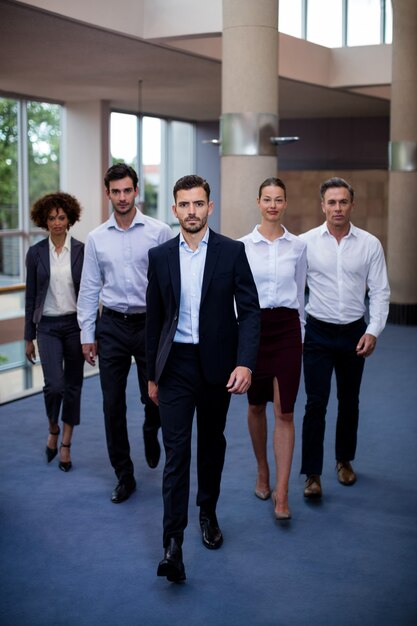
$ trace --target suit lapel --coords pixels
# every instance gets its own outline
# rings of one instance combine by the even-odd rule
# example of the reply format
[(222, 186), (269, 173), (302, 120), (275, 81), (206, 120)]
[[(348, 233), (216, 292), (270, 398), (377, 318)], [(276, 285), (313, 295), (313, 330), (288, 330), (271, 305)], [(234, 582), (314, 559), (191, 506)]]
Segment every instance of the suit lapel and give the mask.
[(171, 280), (172, 285), (178, 309), (180, 304), (180, 273), (179, 250), (179, 235), (171, 240), (168, 252), (168, 263)]
[(217, 236), (215, 232), (210, 229), (206, 258), (205, 266), (204, 270), (202, 288), (200, 306), (204, 299), (207, 293), (209, 285), (212, 279), (213, 275), (217, 262), (220, 250), (219, 241)]
[(82, 249), (82, 244), (73, 238), (71, 238), (71, 266), (73, 270), (76, 265), (77, 261), (77, 260)]
[(40, 261), (44, 267), (48, 278), (50, 275), (50, 265), (49, 242), (49, 238), (45, 238), (39, 246), (38, 251)]

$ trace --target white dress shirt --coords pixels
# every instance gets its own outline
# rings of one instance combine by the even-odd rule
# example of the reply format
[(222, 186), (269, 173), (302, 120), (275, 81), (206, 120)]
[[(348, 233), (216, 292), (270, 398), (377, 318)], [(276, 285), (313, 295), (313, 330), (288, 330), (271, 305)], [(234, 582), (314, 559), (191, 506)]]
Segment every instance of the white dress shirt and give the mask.
[(349, 233), (338, 243), (336, 239), (329, 231), (326, 223), (299, 236), (307, 245), (307, 281), (309, 289), (309, 300), (305, 310), (317, 319), (334, 324), (346, 324), (360, 319), (366, 311), (365, 298), (367, 288), (369, 291), (369, 323), (365, 332), (378, 337), (385, 325), (388, 314), (390, 292), (384, 255), (381, 243), (375, 236), (350, 224)]
[(49, 244), (50, 272), (50, 278), (43, 309), (43, 315), (50, 316), (57, 316), (70, 314), (76, 312), (77, 308), (76, 296), (71, 271), (71, 236), (67, 233), (64, 245), (60, 254), (57, 254), (55, 246), (50, 237), (48, 238)]
[(207, 250), (209, 234), (209, 229), (207, 229), (197, 249), (193, 251), (189, 246), (180, 232), (179, 245), (181, 283), (180, 306), (178, 324), (173, 342), (199, 344), (199, 316), (202, 286)]
[(302, 331), (304, 327), (304, 299), (306, 275), (306, 245), (296, 236), (292, 234), (283, 226), (284, 234), (272, 242), (259, 233), (258, 224), (252, 232), (240, 239), (245, 245), (246, 254), (250, 265), (257, 289), (261, 309), (284, 307), (298, 310)]
[(119, 227), (113, 213), (107, 221), (92, 231), (88, 236), (85, 248), (84, 262), (78, 300), (78, 320), (81, 330), (81, 343), (94, 343), (95, 327), (99, 300), (108, 308), (127, 314), (146, 312), (146, 299), (148, 260), (148, 250), (172, 238), (173, 234), (171, 228), (163, 222), (145, 215), (136, 208), (136, 214), (129, 227), (125, 230)]

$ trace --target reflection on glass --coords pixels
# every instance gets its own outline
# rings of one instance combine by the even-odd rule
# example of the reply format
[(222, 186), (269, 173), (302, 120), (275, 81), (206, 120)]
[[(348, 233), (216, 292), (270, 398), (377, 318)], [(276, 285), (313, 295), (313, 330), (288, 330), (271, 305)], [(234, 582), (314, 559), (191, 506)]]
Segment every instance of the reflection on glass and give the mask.
[(0, 230), (11, 229), (16, 229), (19, 225), (18, 198), (18, 104), (16, 100), (4, 98), (0, 98)]
[(380, 0), (349, 0), (348, 5), (347, 34), (347, 46), (375, 45), (380, 43), (381, 35), (381, 4)]
[(302, 0), (279, 0), (279, 19), (278, 26), (280, 32), (300, 38), (302, 37)]
[(158, 217), (158, 207), (161, 179), (161, 159), (162, 121), (158, 118), (144, 117), (142, 129), (142, 161), (143, 167), (144, 205), (143, 209), (144, 213), (153, 217)]
[(307, 6), (307, 40), (323, 46), (331, 48), (336, 47), (341, 47), (343, 42), (342, 33), (342, 0), (309, 0)]
[(46, 193), (54, 192), (59, 189), (60, 133), (61, 135), (60, 123), (61, 107), (55, 104), (36, 102), (28, 102), (27, 106), (28, 134), (28, 156), (29, 178), (29, 200), (30, 206), (40, 197)]
[(20, 250), (21, 242), (21, 238), (18, 236), (6, 236), (0, 238), (0, 286), (7, 286), (21, 282)]

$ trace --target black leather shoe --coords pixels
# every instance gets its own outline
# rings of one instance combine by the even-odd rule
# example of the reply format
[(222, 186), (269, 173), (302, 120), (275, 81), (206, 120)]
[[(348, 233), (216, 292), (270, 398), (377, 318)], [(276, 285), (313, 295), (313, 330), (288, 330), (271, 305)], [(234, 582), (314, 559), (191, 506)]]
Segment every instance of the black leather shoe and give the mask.
[(120, 503), (128, 499), (132, 493), (136, 490), (136, 483), (133, 479), (133, 482), (126, 483), (121, 481), (116, 486), (111, 495), (111, 501), (114, 503)]
[(184, 565), (182, 559), (182, 549), (177, 539), (171, 538), (167, 547), (165, 548), (164, 557), (159, 563), (157, 571), (157, 576), (166, 577), (169, 582), (180, 582), (185, 580), (186, 578)]
[(153, 469), (157, 467), (160, 459), (161, 451), (160, 445), (158, 439), (158, 429), (145, 429), (144, 425), (143, 432), (145, 453), (145, 457), (149, 467)]
[(209, 549), (216, 549), (220, 548), (223, 542), (223, 536), (221, 531), (218, 525), (216, 514), (208, 514), (202, 510), (200, 513), (200, 525), (202, 533), (202, 541), (204, 546)]

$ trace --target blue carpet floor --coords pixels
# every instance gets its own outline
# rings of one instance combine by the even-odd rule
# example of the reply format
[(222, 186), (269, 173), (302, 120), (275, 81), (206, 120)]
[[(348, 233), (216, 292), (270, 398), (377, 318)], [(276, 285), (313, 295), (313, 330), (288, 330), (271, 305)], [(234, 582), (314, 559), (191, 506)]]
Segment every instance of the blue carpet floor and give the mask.
[(349, 489), (337, 483), (334, 466), (334, 392), (329, 406), (323, 479), (324, 500), (313, 505), (303, 499), (303, 477), (299, 476), (301, 423), (305, 397), (302, 383), (296, 409), (297, 440), (290, 488), (291, 522), (280, 526), (274, 519), (271, 501), (263, 502), (254, 497), (255, 466), (246, 423), (246, 398), (236, 396), (232, 401), (227, 428), (228, 447), (218, 515), (225, 539), (222, 550), (210, 552), (201, 545), (195, 501), (195, 471), (194, 460), (189, 524), (183, 548), (188, 581), (180, 586), (156, 577), (156, 565), (162, 556), (161, 537), (162, 504), (161, 495), (162, 462), (155, 471), (145, 465), (141, 432), (142, 416), (133, 368), (128, 385), (128, 424), (139, 489), (127, 502), (115, 506), (109, 499), (115, 480), (107, 458), (98, 377), (85, 380), (82, 403), (82, 423), (75, 433), (72, 450), (73, 470), (67, 474), (59, 471), (57, 458), (48, 466), (43, 458), (47, 427), (41, 394), (0, 406), (0, 626), (170, 626), (334, 626), (405, 626), (417, 623), (417, 448), (417, 328), (388, 326), (381, 337), (375, 354), (366, 363), (361, 400), (361, 416), (356, 467), (358, 483)]

